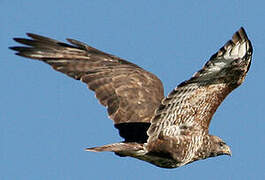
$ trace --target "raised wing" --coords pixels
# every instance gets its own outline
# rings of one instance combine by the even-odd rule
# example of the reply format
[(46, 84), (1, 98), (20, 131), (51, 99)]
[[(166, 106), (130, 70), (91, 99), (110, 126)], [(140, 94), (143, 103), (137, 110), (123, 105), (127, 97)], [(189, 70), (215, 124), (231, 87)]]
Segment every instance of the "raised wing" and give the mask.
[(190, 79), (181, 83), (163, 100), (160, 106), (157, 110), (154, 117), (151, 121), (151, 125), (148, 131), (149, 138), (148, 143), (160, 136), (165, 137), (175, 137), (179, 135), (183, 135), (200, 130), (204, 130), (208, 132), (209, 123), (213, 115), (220, 104), (228, 94), (242, 83), (250, 66), (252, 55), (252, 46), (243, 28), (240, 28), (233, 36), (231, 40), (226, 43), (217, 53), (213, 55), (200, 71), (199, 71)]
[[(126, 131), (127, 123), (134, 124), (143, 123), (148, 123), (144, 129), (145, 134), (155, 110), (159, 105), (164, 95), (162, 82), (155, 76), (136, 65), (112, 55), (102, 52), (83, 43), (72, 39), (68, 39), (66, 40), (72, 44), (68, 44), (45, 37), (28, 33), (27, 35), (32, 39), (14, 38), (14, 40), (27, 46), (10, 47), (17, 52), (17, 55), (29, 58), (40, 60), (50, 65), (56, 70), (61, 72), (77, 80), (81, 80), (87, 84), (89, 88), (95, 92), (96, 96), (102, 105), (106, 106), (109, 114), (110, 118), (114, 120), (116, 127), (121, 130), (124, 126), (125, 128), (121, 134), (124, 138), (124, 131)], [(120, 124), (124, 124), (126, 125), (121, 127)]]

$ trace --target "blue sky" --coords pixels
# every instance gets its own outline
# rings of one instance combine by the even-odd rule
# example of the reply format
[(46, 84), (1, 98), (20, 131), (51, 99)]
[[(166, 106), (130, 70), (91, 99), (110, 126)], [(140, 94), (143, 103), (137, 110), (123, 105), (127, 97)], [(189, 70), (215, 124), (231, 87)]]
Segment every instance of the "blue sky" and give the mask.
[[(40, 1), (1, 0), (0, 5), (1, 28), (0, 33), (1, 42), (0, 67), (1, 93), (0, 110), (0, 166), (1, 172), (0, 179), (25, 179), (29, 180), (42, 179), (127, 179), (216, 179), (265, 179), (265, 143), (264, 139), (265, 135), (265, 94), (264, 60), (265, 54), (265, 13), (264, 8), (265, 4), (258, 1), (237, 0), (211, 1), (152, 1), (94, 0), (56, 1), (52, 0)], [(233, 152), (233, 157), (223, 156), (196, 162), (177, 169), (161, 169), (145, 162), (130, 158), (120, 158), (111, 153), (93, 153), (83, 151), (87, 147), (122, 141), (113, 125), (112, 121), (108, 119), (105, 108), (99, 105), (92, 92), (87, 89), (85, 85), (53, 70), (43, 63), (16, 56), (7, 47), (17, 45), (11, 38), (16, 37), (25, 37), (26, 32), (36, 33), (62, 40), (69, 38), (77, 39), (99, 49), (131, 61), (154, 73), (163, 81), (166, 94), (170, 92), (177, 84), (187, 79), (203, 65), (232, 35), (241, 25), (245, 28), (254, 48), (252, 65), (244, 84), (229, 95), (217, 111), (210, 126), (210, 132), (221, 137), (230, 145)]]

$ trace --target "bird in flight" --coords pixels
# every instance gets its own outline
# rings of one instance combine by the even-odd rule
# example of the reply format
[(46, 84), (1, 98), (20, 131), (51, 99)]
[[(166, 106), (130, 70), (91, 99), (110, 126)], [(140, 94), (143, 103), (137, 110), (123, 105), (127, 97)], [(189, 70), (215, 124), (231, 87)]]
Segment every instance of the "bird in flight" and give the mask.
[(54, 69), (87, 84), (88, 88), (95, 92), (95, 94), (100, 103), (107, 108), (109, 117), (113, 120), (115, 125), (124, 141), (98, 147), (86, 148), (87, 151), (97, 152), (110, 151), (122, 157), (129, 156), (151, 163), (159, 167), (166, 168), (176, 168), (195, 161), (221, 155), (231, 155), (231, 151), (228, 145), (219, 137), (209, 134), (209, 125), (213, 115), (218, 107), (227, 95), (241, 84), (242, 84), (249, 69), (252, 57), (252, 47), (244, 29), (241, 27), (225, 45), (206, 62), (202, 69), (197, 72), (188, 80), (181, 83), (171, 92), (165, 97), (162, 83), (157, 76), (130, 62), (96, 49), (74, 39), (67, 39), (69, 44), (31, 33), (27, 34), (31, 39), (19, 38), (14, 38), (15, 41), (24, 45), (24, 46), (9, 47), (16, 51), (16, 55), (39, 60), (51, 65)]

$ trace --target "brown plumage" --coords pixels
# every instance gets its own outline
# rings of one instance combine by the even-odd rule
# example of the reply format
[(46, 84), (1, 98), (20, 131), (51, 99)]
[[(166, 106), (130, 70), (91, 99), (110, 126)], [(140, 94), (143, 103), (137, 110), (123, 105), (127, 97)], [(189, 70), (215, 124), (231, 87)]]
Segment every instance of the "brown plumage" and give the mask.
[(26, 34), (33, 39), (14, 38), (14, 40), (27, 46), (10, 47), (17, 52), (17, 55), (40, 60), (50, 65), (56, 70), (87, 84), (90, 89), (94, 91), (101, 104), (107, 107), (109, 117), (115, 122), (115, 127), (119, 129), (120, 134), (125, 140), (124, 142), (116, 143), (99, 147), (87, 148), (87, 151), (92, 151), (96, 152), (109, 151), (115, 152), (118, 156), (129, 156), (149, 162), (157, 166), (165, 168), (175, 168), (193, 162), (193, 161), (221, 155), (231, 155), (231, 150), (219, 137), (208, 134), (208, 130), (211, 118), (220, 104), (228, 94), (242, 83), (250, 66), (252, 55), (252, 46), (243, 28), (240, 28), (226, 44), (215, 54), (210, 59), (201, 70), (200, 70), (190, 79), (181, 83), (165, 98), (161, 81), (156, 76), (136, 65), (120, 58), (100, 51), (81, 42), (71, 39), (66, 39), (72, 44), (68, 44), (34, 34)]

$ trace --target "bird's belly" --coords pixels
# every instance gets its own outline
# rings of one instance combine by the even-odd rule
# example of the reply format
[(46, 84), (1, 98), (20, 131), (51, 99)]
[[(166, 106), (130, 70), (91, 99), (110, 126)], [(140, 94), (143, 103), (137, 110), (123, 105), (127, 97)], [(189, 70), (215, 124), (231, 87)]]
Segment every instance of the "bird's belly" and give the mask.
[(147, 153), (147, 154), (140, 156), (135, 156), (133, 157), (150, 163), (156, 166), (163, 168), (176, 168), (184, 165), (187, 163), (181, 162), (179, 162), (175, 160), (170, 157), (164, 156), (158, 156), (154, 154)]

